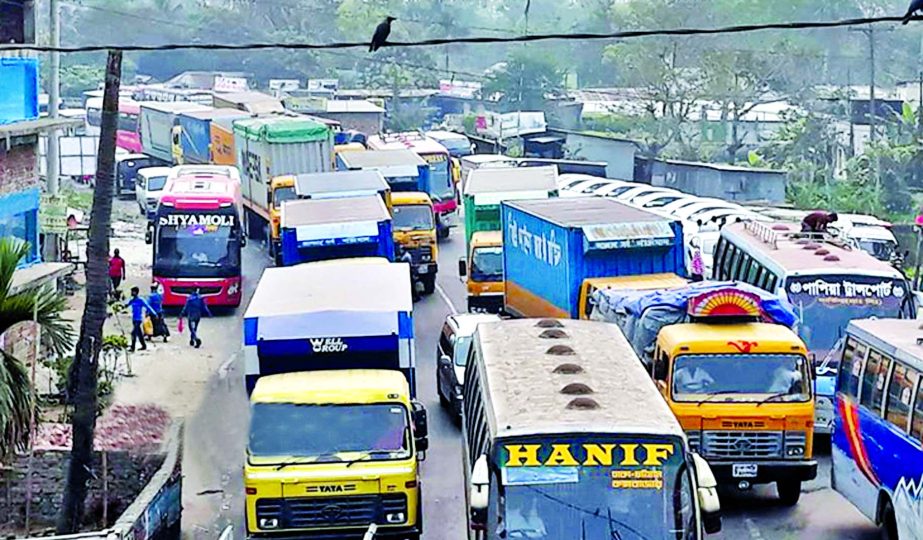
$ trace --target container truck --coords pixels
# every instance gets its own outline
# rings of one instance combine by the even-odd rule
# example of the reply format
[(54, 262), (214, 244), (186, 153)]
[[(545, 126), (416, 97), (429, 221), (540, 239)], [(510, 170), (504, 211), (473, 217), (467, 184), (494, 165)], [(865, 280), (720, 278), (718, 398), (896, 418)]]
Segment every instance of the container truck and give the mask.
[(415, 359), (410, 270), (406, 263), (393, 263), (378, 259), (341, 259), (264, 270), (245, 314), (243, 336), (246, 388), (249, 395), (260, 376), (318, 370), (385, 369), (402, 372), (409, 384), (411, 395), (415, 395)]
[(500, 212), (500, 202), (509, 200), (544, 199), (558, 196), (557, 171), (553, 166), (521, 168), (516, 167), (475, 169), (470, 172), (463, 197), (466, 240), (466, 258), (459, 261), (459, 274), (466, 282), (469, 311), (485, 310), (491, 312), (498, 312), (502, 306), (503, 288), (501, 223)]
[(177, 117), (180, 113), (212, 110), (209, 106), (188, 102), (146, 102), (141, 104), (140, 111), (140, 128), (141, 144), (143, 153), (169, 163), (176, 164), (176, 156), (179, 152), (179, 134)]
[(218, 118), (222, 118), (230, 120), (246, 118), (251, 116), (247, 113), (230, 109), (215, 109), (211, 110), (184, 112), (177, 115), (177, 120), (180, 152), (178, 162), (188, 164), (209, 164), (213, 162), (212, 155), (212, 146), (211, 125), (212, 121)]
[(376, 195), (380, 197), (390, 212), (391, 206), (391, 188), (378, 170), (359, 170), (357, 171), (339, 171), (327, 173), (319, 173), (299, 175), (291, 177), (293, 186), (294, 196), (301, 199), (323, 199), (361, 197), (371, 195)]
[(233, 128), (233, 122), (239, 118), (232, 116), (224, 116), (215, 118), (211, 121), (209, 126), (210, 134), (211, 159), (213, 164), (220, 165), (237, 165), (237, 158), (235, 148)]
[(273, 199), (273, 179), (280, 176), (331, 171), (333, 133), (324, 125), (300, 116), (270, 116), (233, 121), (234, 142), (238, 166), (242, 174), (244, 203), (246, 216), (245, 227), (250, 237), (268, 240), (271, 256), (279, 263), (280, 257), (279, 216), (279, 202)]
[(556, 198), (544, 200), (503, 202), (501, 209), (503, 244), (503, 263), (505, 284), (504, 310), (511, 315), (522, 317), (549, 317), (577, 319), (586, 310), (588, 290), (594, 279), (670, 272), (684, 277), (685, 271), (681, 222), (637, 209), (610, 199), (591, 197), (587, 198)]
[(294, 200), (285, 202), (281, 209), (281, 219), (282, 265), (287, 266), (308, 262), (355, 257), (381, 257), (394, 260), (394, 242), (392, 235), (391, 217), (386, 206), (378, 195), (345, 199)]

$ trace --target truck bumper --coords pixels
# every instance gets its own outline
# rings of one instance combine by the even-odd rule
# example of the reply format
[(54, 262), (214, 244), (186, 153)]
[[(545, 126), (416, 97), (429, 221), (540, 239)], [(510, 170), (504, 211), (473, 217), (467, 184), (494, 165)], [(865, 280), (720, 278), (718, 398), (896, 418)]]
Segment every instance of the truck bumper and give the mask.
[[(253, 540), (362, 540), (368, 529), (340, 529), (328, 531), (294, 532), (262, 533), (248, 533), (247, 538)], [(375, 535), (375, 540), (396, 540), (419, 539), (422, 530), (416, 526), (395, 528), (379, 528)]]
[(428, 263), (426, 264), (420, 264), (413, 267), (413, 272), (416, 277), (421, 277), (431, 275), (436, 275), (438, 270), (438, 265), (435, 263)]
[(501, 292), (500, 294), (493, 294), (471, 295), (467, 297), (468, 312), (484, 311), (490, 313), (499, 313), (502, 308), (504, 296)]
[[(717, 481), (722, 484), (735, 484), (744, 480), (752, 484), (764, 484), (784, 480), (808, 481), (817, 477), (817, 464), (816, 460), (794, 461), (749, 461), (743, 460), (731, 462), (725, 461), (714, 461), (706, 458)], [(735, 465), (745, 465), (753, 465), (757, 467), (755, 475), (735, 475)]]

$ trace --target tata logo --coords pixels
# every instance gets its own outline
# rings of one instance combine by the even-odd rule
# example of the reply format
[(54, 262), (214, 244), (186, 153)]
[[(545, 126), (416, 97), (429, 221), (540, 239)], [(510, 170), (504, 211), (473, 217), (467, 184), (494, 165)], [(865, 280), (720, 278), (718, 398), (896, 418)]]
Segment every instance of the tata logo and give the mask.
[(339, 353), (346, 352), (348, 348), (347, 344), (340, 338), (317, 338), (309, 340), (311, 344), (314, 353)]
[(765, 422), (757, 421), (722, 421), (722, 427), (727, 428), (748, 429), (752, 429), (765, 427)]
[(315, 486), (310, 486), (307, 488), (307, 492), (312, 493), (323, 493), (327, 494), (332, 493), (342, 493), (351, 492), (356, 490), (356, 485), (319, 485)]
[(160, 217), (159, 224), (162, 226), (170, 226), (183, 228), (193, 226), (216, 227), (232, 227), (234, 224), (234, 215), (192, 214), (172, 214)]

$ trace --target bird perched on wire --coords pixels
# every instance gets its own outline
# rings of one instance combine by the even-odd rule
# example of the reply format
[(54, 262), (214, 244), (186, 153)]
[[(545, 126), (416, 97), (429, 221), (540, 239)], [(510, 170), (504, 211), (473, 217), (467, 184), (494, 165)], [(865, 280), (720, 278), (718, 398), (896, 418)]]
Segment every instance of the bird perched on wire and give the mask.
[(369, 52), (375, 52), (385, 44), (391, 32), (391, 22), (397, 19), (391, 16), (387, 16), (386, 19), (377, 26), (371, 41), (370, 43)]
[(907, 12), (902, 22), (904, 25), (908, 24), (917, 11), (923, 10), (923, 0), (911, 0), (911, 2)]

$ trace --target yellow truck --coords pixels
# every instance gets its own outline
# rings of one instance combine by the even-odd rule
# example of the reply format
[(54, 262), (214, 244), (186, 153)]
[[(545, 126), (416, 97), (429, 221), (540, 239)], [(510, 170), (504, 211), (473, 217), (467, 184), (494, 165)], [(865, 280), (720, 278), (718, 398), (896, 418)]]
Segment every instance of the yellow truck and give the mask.
[(795, 322), (795, 313), (773, 296), (739, 284), (694, 284), (684, 289), (645, 294), (599, 291), (591, 319), (618, 323), (628, 339), (648, 367), (657, 386), (684, 429), (693, 450), (707, 460), (719, 483), (745, 490), (756, 484), (775, 483), (781, 502), (789, 506), (799, 502), (802, 482), (816, 478), (818, 464), (813, 458), (814, 382), (805, 344), (788, 325)]
[(459, 259), (459, 275), (466, 280), (467, 296), (467, 308), (469, 312), (485, 311), (491, 313), (497, 313), (501, 310), (503, 303), (504, 286), (503, 277), (503, 240), (501, 231), (480, 231), (471, 235), (469, 252), (466, 259)]
[(244, 475), (247, 538), (360, 537), (372, 526), (377, 527), (375, 539), (418, 540), (422, 532), (422, 518), (419, 462), (424, 458), (428, 443), (425, 410), (411, 400), (407, 381), (401, 372), (385, 370), (337, 370), (290, 373), (260, 377), (251, 396), (251, 419)]
[[(393, 233), (397, 251), (409, 253), (411, 261), (412, 279), (422, 283), (424, 294), (431, 294), (435, 291), (436, 277), (438, 269), (438, 258), (436, 224), (432, 200), (425, 192), (393, 192), (391, 196)], [(401, 261), (401, 254), (395, 260)]]

